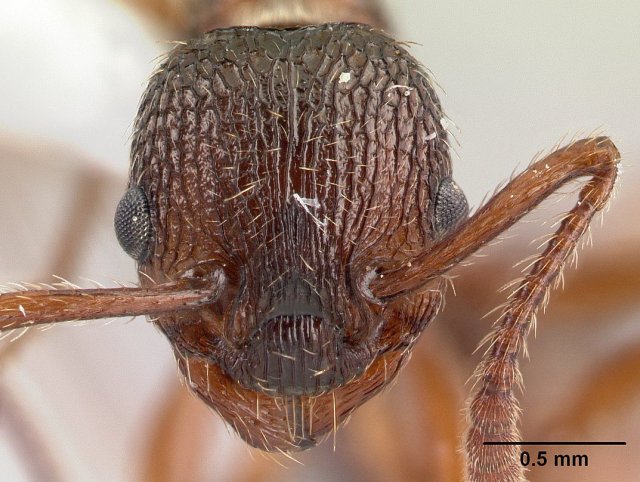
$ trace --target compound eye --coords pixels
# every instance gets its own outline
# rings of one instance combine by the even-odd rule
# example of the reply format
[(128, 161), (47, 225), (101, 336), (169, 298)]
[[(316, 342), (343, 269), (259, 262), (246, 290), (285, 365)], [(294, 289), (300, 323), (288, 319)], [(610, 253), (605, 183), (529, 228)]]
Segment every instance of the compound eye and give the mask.
[(440, 182), (436, 196), (435, 207), (434, 230), (439, 237), (457, 226), (460, 221), (467, 217), (469, 209), (467, 200), (463, 192), (457, 184), (451, 178), (447, 177)]
[(149, 206), (147, 199), (142, 189), (137, 186), (128, 190), (117, 205), (114, 221), (114, 225), (117, 238), (121, 246), (127, 254), (140, 263), (142, 263), (149, 257), (152, 231)]

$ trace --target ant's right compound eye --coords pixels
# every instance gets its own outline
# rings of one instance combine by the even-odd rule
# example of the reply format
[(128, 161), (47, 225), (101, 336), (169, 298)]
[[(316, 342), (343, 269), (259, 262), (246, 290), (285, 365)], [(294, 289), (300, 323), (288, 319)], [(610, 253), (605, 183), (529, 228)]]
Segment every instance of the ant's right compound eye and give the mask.
[(149, 257), (152, 231), (149, 206), (147, 199), (142, 189), (137, 186), (128, 190), (121, 199), (116, 209), (114, 223), (116, 235), (119, 242), (126, 253), (140, 263), (143, 263)]

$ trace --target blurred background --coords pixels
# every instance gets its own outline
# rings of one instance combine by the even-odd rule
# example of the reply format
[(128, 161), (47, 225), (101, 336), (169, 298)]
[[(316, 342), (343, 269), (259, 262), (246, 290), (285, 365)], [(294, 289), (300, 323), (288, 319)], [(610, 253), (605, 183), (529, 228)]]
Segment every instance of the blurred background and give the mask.
[[(524, 434), (555, 439), (628, 440), (628, 448), (602, 448), (590, 451), (589, 469), (559, 468), (555, 480), (636, 480), (640, 473), (635, 462), (639, 440), (640, 316), (638, 297), (640, 225), (637, 221), (640, 144), (638, 117), (640, 110), (640, 3), (633, 1), (512, 2), (489, 0), (477, 5), (464, 1), (433, 2), (408, 0), (384, 3), (395, 38), (415, 43), (410, 50), (434, 75), (456, 139), (453, 174), (474, 207), (501, 182), (526, 167), (536, 153), (549, 151), (560, 142), (595, 132), (612, 136), (623, 155), (618, 193), (601, 227), (599, 219), (592, 231), (594, 244), (580, 253), (578, 270), (568, 268), (566, 292), (552, 295), (548, 317), (539, 316), (537, 339), (530, 338), (531, 361), (525, 361)], [(336, 453), (329, 443), (301, 457), (307, 468), (288, 462), (289, 469), (283, 473), (275, 463), (244, 447), (219, 421), (181, 388), (168, 343), (145, 319), (103, 321), (30, 332), (15, 342), (16, 332), (0, 340), (0, 478), (4, 480), (60, 479), (75, 480), (205, 479), (322, 480), (327, 474), (349, 480), (386, 480), (416, 476), (458, 479), (459, 460), (454, 450), (463, 426), (462, 410), (468, 387), (464, 385), (479, 357), (470, 354), (493, 320), (480, 318), (504, 299), (496, 290), (518, 274), (509, 266), (535, 252), (529, 241), (549, 231), (552, 222), (575, 198), (559, 195), (512, 232), (516, 236), (488, 250), (470, 267), (456, 271), (457, 297), (450, 291), (445, 311), (423, 337), (418, 351), (395, 387), (357, 412), (350, 424), (338, 432)], [(162, 33), (123, 2), (100, 0), (27, 0), (0, 3), (0, 282), (56, 282), (53, 273), (88, 288), (94, 280), (105, 285), (136, 281), (135, 264), (120, 250), (112, 230), (113, 210), (125, 188), (131, 127), (142, 91), (159, 55), (170, 48)], [(447, 411), (451, 424), (444, 428), (427, 415)], [(548, 480), (554, 469), (536, 469), (529, 474), (533, 480)]]

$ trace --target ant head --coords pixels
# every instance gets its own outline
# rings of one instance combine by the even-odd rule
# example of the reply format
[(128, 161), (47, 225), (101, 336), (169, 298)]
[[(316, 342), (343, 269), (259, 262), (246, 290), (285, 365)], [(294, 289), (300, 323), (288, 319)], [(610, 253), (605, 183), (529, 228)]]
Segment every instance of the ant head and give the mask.
[[(385, 262), (399, 266), (433, 244), (467, 215), (466, 200), (451, 178), (447, 139), (439, 103), (424, 71), (397, 42), (370, 27), (353, 24), (330, 24), (296, 29), (237, 28), (214, 31), (174, 49), (151, 80), (140, 106), (133, 142), (130, 187), (116, 213), (116, 230), (125, 250), (140, 263), (143, 286), (183, 277), (205, 279), (224, 276), (224, 288), (215, 303), (189, 311), (168, 314), (153, 319), (171, 340), (183, 371), (200, 397), (217, 409), (250, 443), (271, 450), (306, 449), (393, 378), (417, 338), (442, 303), (442, 280), (436, 277), (415, 291), (381, 301), (368, 288), (372, 276)], [(315, 410), (305, 419), (288, 415), (286, 400), (297, 400), (299, 408), (314, 399)]]

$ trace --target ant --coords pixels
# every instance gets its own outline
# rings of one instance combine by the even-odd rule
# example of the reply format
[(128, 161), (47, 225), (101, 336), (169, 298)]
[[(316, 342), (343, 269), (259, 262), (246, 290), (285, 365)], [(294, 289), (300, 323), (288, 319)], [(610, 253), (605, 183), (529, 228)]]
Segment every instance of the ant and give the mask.
[(153, 76), (141, 103), (133, 135), (129, 185), (116, 210), (115, 231), (124, 250), (139, 264), (139, 288), (28, 290), (0, 295), (0, 330), (12, 330), (61, 321), (147, 314), (171, 341), (180, 369), (193, 392), (215, 409), (247, 443), (267, 451), (295, 452), (313, 447), (395, 378), (421, 334), (442, 307), (448, 271), (518, 221), (561, 186), (578, 177), (589, 177), (578, 199), (506, 303), (495, 329), (487, 339), (488, 350), (477, 372), (465, 443), (469, 480), (519, 480), (524, 476), (513, 447), (486, 447), (483, 442), (517, 440), (518, 405), (513, 391), (520, 382), (518, 359), (537, 313), (596, 212), (603, 210), (615, 185), (619, 152), (606, 136), (575, 141), (530, 165), (471, 216), (464, 194), (453, 179), (444, 115), (428, 74), (398, 41), (364, 24), (329, 23), (302, 27), (222, 27), (175, 47)]

